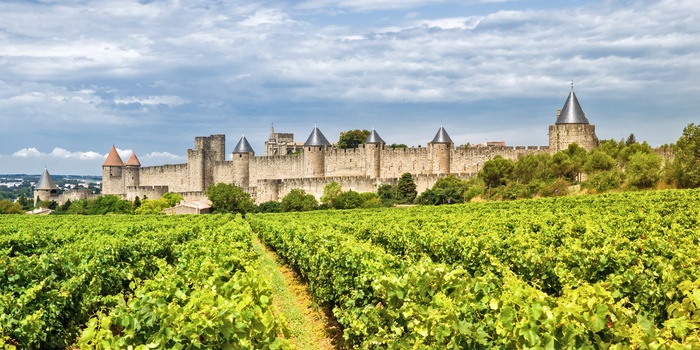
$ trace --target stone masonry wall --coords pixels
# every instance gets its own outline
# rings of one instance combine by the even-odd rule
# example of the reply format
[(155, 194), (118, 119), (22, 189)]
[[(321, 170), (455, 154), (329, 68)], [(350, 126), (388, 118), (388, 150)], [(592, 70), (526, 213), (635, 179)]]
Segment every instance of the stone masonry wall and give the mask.
[(168, 186), (170, 192), (185, 192), (189, 191), (188, 167), (187, 164), (176, 164), (174, 165), (153, 166), (140, 168), (139, 179), (139, 186)]
[(302, 155), (287, 155), (285, 156), (260, 156), (251, 158), (250, 163), (250, 176), (249, 181), (250, 185), (256, 184), (258, 180), (265, 179), (273, 179), (294, 178), (303, 177), (304, 169), (302, 161)]
[(325, 172), (326, 176), (334, 177), (351, 176), (365, 176), (367, 171), (366, 170), (370, 165), (366, 158), (366, 151), (363, 144), (359, 148), (353, 149), (328, 149), (325, 158)]

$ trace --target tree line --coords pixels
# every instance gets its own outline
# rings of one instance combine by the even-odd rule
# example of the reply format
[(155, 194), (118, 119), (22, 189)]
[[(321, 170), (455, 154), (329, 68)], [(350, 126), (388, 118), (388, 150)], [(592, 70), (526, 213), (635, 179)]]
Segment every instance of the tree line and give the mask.
[[(250, 195), (234, 184), (219, 183), (209, 187), (206, 193), (215, 213), (283, 212), (325, 209), (351, 209), (413, 204), (426, 205), (437, 205), (463, 203), (473, 200), (511, 200), (525, 198), (561, 196), (574, 192), (592, 194), (613, 191), (627, 191), (670, 188), (700, 188), (700, 125), (689, 124), (675, 144), (667, 145), (654, 149), (645, 142), (639, 143), (633, 134), (623, 140), (603, 140), (598, 148), (588, 151), (575, 144), (555, 154), (543, 153), (525, 155), (513, 161), (499, 156), (485, 162), (475, 177), (464, 179), (451, 175), (440, 178), (432, 187), (419, 194), (411, 174), (405, 173), (399, 179), (396, 185), (384, 184), (378, 187), (376, 192), (360, 193), (352, 190), (344, 191), (338, 182), (327, 183), (319, 200), (301, 189), (293, 189), (279, 201), (270, 201), (255, 205)], [(117, 196), (109, 195), (58, 204), (54, 201), (39, 202), (37, 206), (53, 209), (58, 214), (102, 215), (111, 213), (120, 214), (157, 214), (179, 203), (183, 198), (177, 194), (167, 193), (158, 199), (138, 198), (133, 201), (124, 200)], [(31, 209), (32, 203), (23, 194), (18, 201), (0, 200), (0, 214), (22, 213)], [(341, 135), (346, 146), (358, 146), (366, 136), (365, 132), (355, 130)]]

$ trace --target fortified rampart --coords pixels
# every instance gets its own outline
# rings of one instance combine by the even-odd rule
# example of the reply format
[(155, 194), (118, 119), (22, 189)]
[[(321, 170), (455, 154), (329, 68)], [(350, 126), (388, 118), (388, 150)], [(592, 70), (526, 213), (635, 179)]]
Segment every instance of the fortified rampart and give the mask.
[(166, 192), (177, 192), (187, 199), (201, 199), (210, 185), (221, 182), (236, 184), (250, 193), (258, 203), (270, 200), (279, 200), (296, 187), (319, 198), (326, 184), (336, 181), (346, 190), (361, 192), (374, 192), (380, 184), (395, 184), (403, 173), (412, 173), (419, 192), (429, 188), (442, 176), (452, 174), (464, 179), (477, 174), (485, 162), (497, 156), (514, 160), (527, 154), (554, 153), (575, 142), (588, 150), (598, 146), (594, 125), (589, 124), (572, 89), (562, 110), (558, 111), (557, 122), (549, 127), (549, 146), (475, 146), (458, 149), (442, 126), (427, 147), (401, 148), (389, 148), (374, 129), (363, 146), (352, 149), (339, 149), (332, 146), (318, 128), (314, 129), (305, 143), (293, 143), (293, 134), (279, 134), (272, 131), (266, 146), (266, 152), (287, 155), (256, 156), (244, 135), (234, 149), (230, 160), (225, 160), (225, 136), (221, 134), (195, 138), (194, 148), (187, 151), (187, 164), (141, 167), (134, 153), (127, 163), (123, 163), (114, 146), (103, 166), (103, 194), (119, 194), (128, 199), (139, 197), (157, 198)]

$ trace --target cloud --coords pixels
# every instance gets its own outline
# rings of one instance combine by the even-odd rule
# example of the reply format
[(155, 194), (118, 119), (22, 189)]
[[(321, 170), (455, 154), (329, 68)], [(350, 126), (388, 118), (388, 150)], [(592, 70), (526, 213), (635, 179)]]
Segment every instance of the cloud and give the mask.
[(158, 96), (138, 97), (130, 97), (115, 98), (114, 101), (117, 104), (138, 104), (148, 106), (162, 105), (173, 106), (177, 106), (188, 103), (189, 100), (182, 98), (178, 96)]
[(174, 154), (167, 152), (152, 152), (145, 155), (143, 159), (152, 160), (169, 160), (174, 161), (172, 160), (182, 161), (186, 160), (186, 157)]
[(306, 0), (297, 5), (298, 8), (303, 9), (330, 9), (334, 8), (347, 9), (355, 11), (363, 11), (397, 9), (408, 9), (435, 4), (443, 3), (449, 1), (441, 0), (386, 0), (382, 1), (370, 0)]
[[(322, 121), (338, 131), (374, 125), (379, 131), (401, 130), (410, 144), (407, 114), (412, 127), (421, 127), (436, 114), (476, 135), (487, 130), (482, 118), (513, 126), (508, 135), (534, 138), (528, 130), (543, 104), (553, 112), (562, 104), (572, 79), (584, 108), (601, 131), (621, 125), (644, 125), (643, 121), (663, 119), (679, 124), (697, 119), (697, 110), (690, 101), (700, 92), (700, 45), (699, 2), (690, 0), (554, 2), (486, 4), (482, 1), (394, 0), (308, 0), (300, 2), (150, 1), (122, 0), (118, 6), (103, 0), (42, 1), (0, 1), (1, 42), (0, 55), (0, 154), (24, 153), (24, 159), (37, 159), (36, 152), (62, 145), (68, 149), (106, 149), (113, 143), (150, 151), (157, 145), (152, 161), (183, 161), (185, 157), (176, 156), (194, 136), (265, 129), (270, 122), (288, 121), (287, 127), (306, 134), (313, 123)], [(264, 136), (251, 142), (261, 144)]]
[(55, 158), (76, 159), (81, 160), (88, 160), (103, 159), (107, 156), (93, 151), (81, 152), (72, 152), (59, 147), (54, 148), (50, 153), (44, 153), (33, 147), (28, 148), (24, 148), (13, 153), (12, 157), (29, 158), (44, 158), (48, 157)]
[(24, 158), (31, 157), (37, 157), (46, 156), (46, 154), (42, 153), (35, 148), (25, 148), (13, 153), (14, 158), (15, 157), (20, 157)]

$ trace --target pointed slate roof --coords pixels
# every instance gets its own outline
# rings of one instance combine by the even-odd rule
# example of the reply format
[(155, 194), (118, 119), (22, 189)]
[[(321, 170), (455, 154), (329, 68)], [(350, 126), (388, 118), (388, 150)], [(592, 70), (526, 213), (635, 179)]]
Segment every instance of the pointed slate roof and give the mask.
[(114, 145), (113, 146), (108, 155), (105, 161), (102, 166), (105, 167), (109, 166), (112, 167), (120, 166), (124, 166), (124, 164), (117, 151)]
[(128, 166), (135, 166), (140, 167), (141, 165), (141, 164), (136, 155), (134, 154), (136, 153), (132, 153), (125, 165)]
[(243, 135), (235, 147), (233, 151), (233, 153), (237, 154), (240, 153), (254, 153), (254, 151), (244, 135)]
[(385, 143), (385, 142), (378, 134), (375, 130), (376, 129), (372, 128), (371, 132), (367, 139), (365, 143), (371, 144), (378, 143)]
[(453, 143), (453, 142), (450, 137), (447, 133), (445, 129), (441, 126), (431, 143)]
[(574, 92), (572, 83), (571, 91), (559, 115), (555, 124), (590, 124), (586, 117), (582, 109)]
[(57, 190), (58, 188), (55, 184), (50, 175), (47, 169), (45, 169), (35, 187), (35, 190)]
[(330, 143), (318, 128), (316, 126), (304, 144), (305, 148), (307, 146), (331, 146), (331, 144)]

